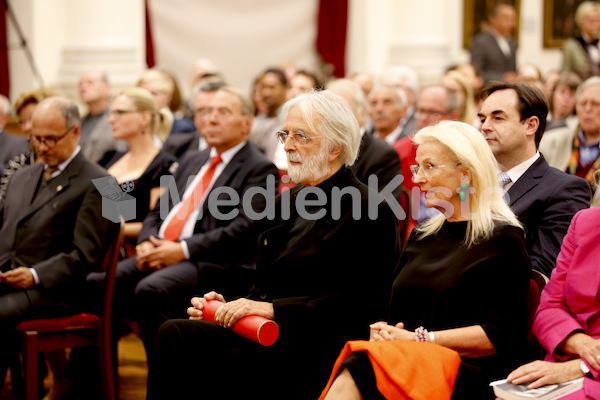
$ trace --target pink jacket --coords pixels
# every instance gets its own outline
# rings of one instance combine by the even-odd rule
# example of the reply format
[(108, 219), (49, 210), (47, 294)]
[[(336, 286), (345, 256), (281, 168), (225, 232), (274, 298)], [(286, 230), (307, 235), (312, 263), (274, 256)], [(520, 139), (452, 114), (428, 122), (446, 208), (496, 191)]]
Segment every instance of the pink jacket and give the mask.
[[(557, 351), (559, 344), (575, 331), (580, 330), (593, 337), (600, 339), (600, 303), (598, 298), (600, 287), (600, 230), (598, 226), (600, 219), (600, 208), (590, 208), (578, 212), (574, 217), (563, 241), (556, 265), (549, 282), (542, 292), (540, 304), (536, 314), (533, 331), (541, 344), (548, 352), (546, 361), (564, 361), (573, 357), (562, 355)], [(584, 392), (571, 398), (587, 398), (600, 399), (600, 373), (590, 368), (596, 380), (585, 379)]]

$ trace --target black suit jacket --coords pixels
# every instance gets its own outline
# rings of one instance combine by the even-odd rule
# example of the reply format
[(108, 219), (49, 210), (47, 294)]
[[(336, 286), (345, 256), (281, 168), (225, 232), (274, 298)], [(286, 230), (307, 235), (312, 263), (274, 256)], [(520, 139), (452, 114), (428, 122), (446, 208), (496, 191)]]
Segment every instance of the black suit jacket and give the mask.
[[(258, 280), (249, 298), (271, 301), (274, 307), (275, 320), (280, 326), (280, 336), (274, 348), (284, 358), (289, 350), (299, 355), (293, 358), (293, 363), (304, 366), (316, 379), (307, 380), (305, 390), (310, 386), (316, 392), (302, 398), (316, 398), (319, 390), (323, 388), (334, 360), (347, 340), (369, 338), (369, 323), (385, 319), (391, 285), (391, 277), (399, 259), (398, 221), (386, 203), (379, 204), (377, 218), (371, 219), (368, 214), (368, 197), (375, 194), (358, 181), (350, 169), (343, 168), (319, 186), (327, 196), (326, 214), (309, 226), (296, 224), (299, 215), (296, 205), (303, 186), (299, 185), (279, 195), (275, 203), (277, 214), (270, 226), (259, 238)], [(360, 193), (360, 203), (352, 204), (351, 196), (344, 196), (339, 204), (340, 218), (334, 218), (331, 212), (334, 203), (331, 195), (333, 187), (355, 187)], [(361, 219), (355, 220), (352, 213), (354, 205)], [(290, 210), (289, 218), (282, 217), (284, 210)]]
[(30, 150), (29, 142), (24, 138), (9, 134), (5, 131), (3, 129), (0, 133), (0, 173), (1, 175), (6, 165), (10, 160), (19, 155), (24, 154), (29, 154)]
[(550, 167), (542, 155), (508, 190), (509, 204), (514, 212), (525, 227), (528, 251), (532, 261), (532, 267), (549, 277), (556, 264), (556, 259), (572, 218), (577, 212), (590, 206), (591, 192), (589, 185), (585, 180), (565, 173), (555, 168)]
[(475, 34), (470, 47), (471, 59), (471, 63), (480, 70), (484, 81), (497, 80), (503, 80), (503, 75), (507, 72), (516, 71), (516, 41), (512, 38), (508, 41), (511, 52), (511, 56), (506, 56), (502, 51), (494, 35), (489, 32)]
[[(207, 200), (216, 189), (223, 187), (232, 188), (239, 196), (239, 205), (218, 206), (220, 213), (227, 214), (236, 210), (240, 213), (232, 219), (225, 219), (212, 215), (209, 209), (209, 201), (205, 201), (202, 207), (201, 216), (195, 225), (194, 234), (185, 240), (189, 249), (191, 262), (200, 262), (205, 261), (223, 265), (253, 263), (256, 250), (256, 241), (258, 236), (257, 223), (246, 214), (242, 202), (245, 193), (252, 188), (267, 188), (267, 176), (273, 175), (274, 192), (266, 195), (274, 197), (278, 189), (279, 174), (277, 169), (260, 151), (254, 144), (247, 142), (230, 161), (215, 181), (207, 196)], [(179, 199), (181, 199), (191, 176), (196, 175), (204, 164), (209, 161), (210, 150), (190, 151), (183, 156), (174, 177)], [(151, 235), (157, 237), (163, 220), (161, 216), (161, 207), (168, 204), (168, 210), (162, 212), (165, 216), (175, 203), (169, 189), (159, 200), (157, 205), (144, 220), (142, 229), (138, 238), (138, 243), (147, 240)], [(257, 212), (262, 212), (267, 204), (264, 196), (258, 195), (252, 197), (252, 207)], [(230, 199), (224, 192), (218, 196), (219, 201)]]
[[(401, 168), (399, 156), (395, 149), (384, 141), (376, 139), (373, 135), (365, 133), (362, 137), (357, 159), (351, 168), (359, 180), (366, 185), (368, 185), (368, 177), (375, 174), (378, 178), (379, 190), (383, 189), (394, 177), (401, 174)], [(398, 199), (402, 190), (402, 186), (400, 184), (397, 189), (393, 192), (396, 199)]]
[(165, 141), (162, 150), (172, 155), (179, 160), (183, 154), (189, 150), (198, 150), (199, 142), (201, 137), (199, 132), (191, 132), (193, 133), (177, 134), (170, 134)]
[(100, 194), (92, 183), (92, 179), (107, 176), (106, 171), (90, 161), (80, 152), (69, 164), (60, 175), (48, 182), (45, 188), (40, 187), (36, 197), (36, 189), (42, 178), (45, 166), (40, 163), (21, 169), (15, 173), (8, 186), (4, 200), (0, 208), (0, 266), (10, 261), (14, 267), (25, 266), (34, 268), (39, 277), (42, 289), (51, 296), (67, 304), (73, 304), (82, 300), (77, 298), (84, 287), (86, 273), (99, 269), (106, 246), (118, 226), (102, 216), (102, 199)]

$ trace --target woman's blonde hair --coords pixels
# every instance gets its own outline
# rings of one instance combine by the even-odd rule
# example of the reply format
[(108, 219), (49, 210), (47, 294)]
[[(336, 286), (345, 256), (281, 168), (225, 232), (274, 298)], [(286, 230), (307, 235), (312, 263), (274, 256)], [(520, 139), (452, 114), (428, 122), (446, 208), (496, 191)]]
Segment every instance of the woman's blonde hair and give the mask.
[[(415, 134), (414, 141), (418, 145), (428, 142), (437, 142), (443, 145), (448, 151), (450, 156), (463, 168), (469, 171), (470, 177), (469, 185), (473, 189), (468, 197), (470, 218), (464, 243), (469, 246), (490, 236), (498, 223), (523, 227), (500, 194), (497, 177), (500, 169), (487, 143), (479, 131), (466, 123), (454, 121), (443, 121), (435, 125), (424, 128)], [(436, 233), (442, 226), (446, 218), (442, 213), (430, 218), (416, 228), (419, 232), (419, 239)]]
[(169, 134), (173, 124), (173, 114), (167, 108), (159, 109), (152, 94), (148, 90), (138, 87), (132, 87), (123, 90), (118, 94), (124, 96), (131, 100), (136, 108), (137, 111), (144, 112), (148, 112), (152, 115), (151, 132), (158, 137), (161, 142), (164, 142)]
[(456, 81), (459, 85), (464, 96), (464, 102), (461, 106), (459, 112), (459, 120), (466, 123), (470, 124), (473, 122), (473, 118), (476, 116), (474, 99), (472, 86), (470, 85), (461, 73), (457, 71), (452, 70), (447, 72), (445, 76)]

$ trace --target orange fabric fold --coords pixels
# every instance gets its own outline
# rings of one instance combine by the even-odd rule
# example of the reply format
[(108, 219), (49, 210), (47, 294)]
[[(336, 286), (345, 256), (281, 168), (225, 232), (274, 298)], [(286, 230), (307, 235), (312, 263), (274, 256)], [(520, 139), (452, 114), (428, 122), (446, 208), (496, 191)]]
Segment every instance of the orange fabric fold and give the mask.
[(351, 341), (346, 343), (334, 365), (332, 373), (326, 387), (321, 394), (319, 400), (324, 399), (337, 374), (341, 365), (346, 358), (353, 353), (363, 351), (367, 352), (375, 374), (377, 387), (386, 399), (405, 399), (409, 400), (450, 399), (452, 394), (461, 361), (460, 357), (456, 351), (435, 344), (424, 342), (358, 341)]

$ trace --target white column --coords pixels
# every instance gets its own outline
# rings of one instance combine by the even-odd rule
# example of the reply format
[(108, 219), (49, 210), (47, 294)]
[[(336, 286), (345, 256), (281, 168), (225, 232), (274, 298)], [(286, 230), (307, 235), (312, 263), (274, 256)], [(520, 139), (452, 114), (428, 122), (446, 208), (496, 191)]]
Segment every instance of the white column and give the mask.
[(68, 92), (75, 93), (78, 80), (82, 71), (93, 68), (105, 70), (114, 89), (135, 85), (134, 84), (145, 67), (144, 1), (140, 0), (133, 1), (111, 0), (63, 0), (65, 4), (64, 14), (65, 28), (65, 39), (62, 45), (58, 50), (59, 56), (59, 64), (57, 73), (56, 84)]

